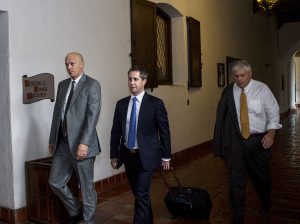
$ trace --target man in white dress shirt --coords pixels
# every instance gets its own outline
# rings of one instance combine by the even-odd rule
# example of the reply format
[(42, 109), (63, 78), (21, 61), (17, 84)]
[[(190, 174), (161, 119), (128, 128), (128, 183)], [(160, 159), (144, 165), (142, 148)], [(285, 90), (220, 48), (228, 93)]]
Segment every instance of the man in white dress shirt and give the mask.
[(281, 128), (280, 121), (279, 107), (275, 98), (268, 86), (261, 82), (251, 79), (252, 75), (251, 65), (245, 60), (235, 61), (235, 63), (232, 68), (232, 72), (235, 82), (229, 85), (225, 88), (219, 101), (213, 141), (214, 149), (215, 154), (223, 158), (225, 164), (229, 171), (230, 187), (229, 191), (230, 201), (233, 212), (233, 223), (244, 223), (245, 215), (246, 211), (245, 206), (245, 198), (246, 176), (248, 174), (261, 201), (260, 214), (265, 215), (269, 212), (270, 206), (271, 182), (270, 162), (271, 156), (271, 147), (274, 141), (276, 129)]
[[(97, 204), (97, 195), (94, 185), (94, 164), (95, 158), (101, 151), (96, 128), (100, 113), (101, 103), (101, 87), (99, 82), (84, 73), (84, 63), (83, 56), (77, 52), (71, 52), (65, 58), (65, 63), (66, 69), (70, 77), (60, 82), (58, 86), (56, 101), (54, 108), (48, 148), (53, 157), (49, 178), (49, 184), (54, 194), (58, 196), (64, 205), (69, 214), (68, 220), (60, 220), (65, 224), (75, 224), (84, 219), (85, 224), (95, 224), (95, 215)], [(76, 174), (80, 187), (82, 199), (82, 204), (72, 193), (67, 184), (74, 172)]]

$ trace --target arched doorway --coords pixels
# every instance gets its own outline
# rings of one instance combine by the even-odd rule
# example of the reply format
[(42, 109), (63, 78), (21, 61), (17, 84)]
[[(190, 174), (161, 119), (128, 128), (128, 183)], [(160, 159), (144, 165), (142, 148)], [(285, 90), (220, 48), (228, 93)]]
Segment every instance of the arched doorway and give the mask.
[(282, 57), (281, 62), (284, 76), (282, 80), (283, 84), (282, 84), (284, 89), (284, 77), (286, 77), (287, 83), (286, 85), (287, 89), (287, 98), (288, 110), (292, 110), (296, 109), (296, 105), (300, 105), (300, 54), (297, 52), (300, 51), (300, 40), (299, 40), (287, 50), (284, 56)]

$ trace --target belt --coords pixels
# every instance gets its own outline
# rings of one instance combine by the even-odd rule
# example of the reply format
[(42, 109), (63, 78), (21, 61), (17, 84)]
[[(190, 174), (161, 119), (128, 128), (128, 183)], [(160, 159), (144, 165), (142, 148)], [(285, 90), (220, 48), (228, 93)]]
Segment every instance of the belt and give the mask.
[(267, 133), (254, 133), (250, 134), (250, 137), (260, 137), (265, 135)]
[(130, 150), (129, 148), (130, 153), (134, 154), (139, 153), (139, 149), (132, 149)]
[(123, 150), (125, 150), (125, 151), (130, 153), (133, 154), (139, 153), (139, 149), (130, 149), (124, 145), (123, 146)]

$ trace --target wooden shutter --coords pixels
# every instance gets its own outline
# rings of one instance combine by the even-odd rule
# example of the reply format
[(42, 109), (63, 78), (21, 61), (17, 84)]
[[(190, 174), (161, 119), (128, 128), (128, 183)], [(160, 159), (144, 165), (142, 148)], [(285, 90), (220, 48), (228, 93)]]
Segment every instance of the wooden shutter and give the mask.
[(189, 86), (192, 87), (201, 87), (202, 85), (202, 69), (201, 54), (201, 50), (200, 29), (200, 22), (195, 19), (191, 17), (187, 17), (188, 38), (188, 48), (189, 68)]
[(145, 0), (131, 0), (131, 49), (132, 65), (138, 65), (142, 66), (147, 70), (149, 74), (148, 79), (146, 84), (146, 88), (153, 88), (158, 86), (157, 65), (156, 39), (156, 4)]

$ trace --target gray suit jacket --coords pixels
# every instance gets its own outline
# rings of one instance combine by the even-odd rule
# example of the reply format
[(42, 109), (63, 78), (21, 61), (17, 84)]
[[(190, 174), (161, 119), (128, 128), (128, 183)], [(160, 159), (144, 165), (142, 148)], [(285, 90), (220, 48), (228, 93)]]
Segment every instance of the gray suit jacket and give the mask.
[[(68, 139), (71, 152), (76, 159), (76, 151), (79, 144), (84, 144), (88, 145), (88, 151), (87, 158), (97, 156), (101, 150), (96, 130), (96, 126), (99, 118), (101, 106), (101, 88), (98, 81), (84, 74), (83, 74), (76, 87), (66, 116), (67, 122)], [(71, 80), (70, 78), (60, 82), (58, 86), (56, 101), (54, 109), (51, 129), (50, 133), (49, 144), (54, 144), (55, 149), (58, 143), (58, 133), (61, 121), (61, 115), (63, 110), (65, 97)]]

